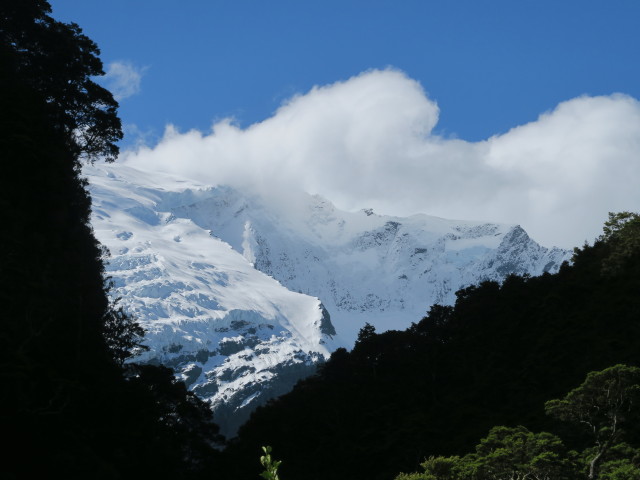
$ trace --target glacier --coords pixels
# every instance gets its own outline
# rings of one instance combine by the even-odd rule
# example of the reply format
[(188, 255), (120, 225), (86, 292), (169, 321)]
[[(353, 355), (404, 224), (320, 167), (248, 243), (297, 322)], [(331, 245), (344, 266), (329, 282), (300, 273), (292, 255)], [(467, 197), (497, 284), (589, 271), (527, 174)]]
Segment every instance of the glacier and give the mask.
[(351, 348), (365, 321), (375, 326), (378, 331), (405, 328), (422, 318), (432, 303), (453, 304), (457, 289), (486, 280), (501, 280), (511, 273), (536, 275), (556, 271), (571, 252), (539, 246), (517, 225), (448, 220), (421, 214), (408, 217), (381, 216), (370, 209), (353, 212), (342, 211), (324, 198), (296, 191), (271, 198), (223, 185), (212, 185), (157, 172), (141, 171), (127, 164), (87, 166), (84, 170), (93, 201), (92, 223), (97, 239), (111, 251), (105, 266), (113, 285), (112, 294), (145, 328), (145, 344), (150, 348), (135, 361), (166, 364), (200, 397), (209, 401), (223, 433), (231, 437), (257, 406), (291, 389), (298, 380), (313, 373), (317, 365), (339, 347)]

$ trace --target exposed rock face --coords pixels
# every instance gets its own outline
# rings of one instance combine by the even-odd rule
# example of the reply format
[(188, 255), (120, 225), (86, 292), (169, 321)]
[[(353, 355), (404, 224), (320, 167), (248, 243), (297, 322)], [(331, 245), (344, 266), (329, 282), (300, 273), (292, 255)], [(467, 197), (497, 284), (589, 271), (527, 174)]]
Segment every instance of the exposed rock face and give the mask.
[(351, 346), (365, 321), (381, 329), (404, 328), (421, 318), (432, 303), (452, 303), (457, 289), (487, 279), (500, 280), (510, 273), (538, 275), (545, 271), (555, 271), (570, 252), (538, 246), (519, 226), (453, 221), (421, 215), (405, 218), (376, 215), (371, 209), (353, 213), (340, 211), (321, 197), (300, 194), (296, 201), (286, 205), (242, 193), (227, 187), (212, 187), (118, 165), (87, 168), (94, 204), (93, 223), (96, 235), (112, 254), (107, 267), (123, 306), (143, 323), (150, 350), (137, 360), (170, 365), (195, 393), (210, 401), (224, 433), (230, 437), (256, 406), (291, 389), (297, 380), (309, 374), (338, 346)]

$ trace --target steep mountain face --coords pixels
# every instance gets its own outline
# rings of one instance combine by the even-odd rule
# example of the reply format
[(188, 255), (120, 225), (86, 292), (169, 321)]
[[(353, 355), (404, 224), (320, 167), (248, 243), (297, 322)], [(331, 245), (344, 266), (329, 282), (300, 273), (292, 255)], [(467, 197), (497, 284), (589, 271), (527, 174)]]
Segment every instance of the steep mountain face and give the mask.
[(204, 188), (193, 190), (171, 179), (150, 176), (122, 166), (87, 169), (93, 201), (93, 224), (96, 236), (111, 252), (106, 271), (114, 284), (113, 293), (125, 308), (139, 320), (146, 331), (145, 343), (151, 348), (136, 361), (161, 363), (173, 367), (190, 388), (202, 398), (210, 400), (223, 433), (231, 436), (257, 405), (292, 388), (296, 381), (314, 371), (317, 362), (327, 357), (338, 346), (328, 315), (317, 298), (289, 291), (272, 278), (254, 269), (242, 255), (188, 218), (177, 216), (171, 212), (211, 194)]
[(363, 324), (368, 321), (380, 330), (405, 328), (422, 317), (433, 303), (453, 304), (457, 289), (486, 280), (500, 281), (511, 273), (536, 275), (556, 271), (562, 262), (570, 258), (569, 252), (557, 248), (547, 249), (534, 242), (520, 226), (449, 220), (423, 215), (416, 215), (406, 218), (378, 215), (369, 209), (353, 213), (340, 211), (322, 197), (301, 195), (284, 207), (280, 201), (266, 209), (264, 200), (247, 197), (234, 190), (222, 187), (216, 189), (212, 196), (196, 203), (172, 210), (176, 216), (189, 218), (202, 227), (210, 230), (227, 242), (253, 264), (255, 268), (275, 278), (291, 290), (318, 297), (330, 313), (339, 335), (350, 346)]
[(112, 252), (107, 269), (114, 283), (114, 294), (145, 328), (149, 351), (137, 360), (171, 365), (197, 395), (210, 400), (224, 434), (231, 436), (256, 406), (291, 389), (297, 380), (313, 372), (316, 364), (340, 346), (350, 347), (363, 324), (368, 321), (380, 329), (403, 328), (420, 319), (432, 303), (452, 303), (457, 289), (486, 279), (499, 280), (512, 273), (537, 275), (545, 271), (555, 271), (570, 253), (538, 246), (519, 226), (445, 220), (420, 214), (406, 218), (378, 215), (369, 209), (353, 213), (341, 211), (320, 197), (292, 193), (284, 200), (247, 195), (228, 187), (215, 187), (164, 175), (142, 172), (125, 165), (86, 168), (93, 200), (93, 224), (97, 238)]

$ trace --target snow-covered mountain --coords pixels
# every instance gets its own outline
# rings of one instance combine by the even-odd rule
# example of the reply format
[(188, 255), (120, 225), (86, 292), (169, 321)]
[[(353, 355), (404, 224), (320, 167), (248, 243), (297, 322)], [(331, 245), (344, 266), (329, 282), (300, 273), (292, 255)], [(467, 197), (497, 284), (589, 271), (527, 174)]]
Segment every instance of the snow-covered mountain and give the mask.
[(256, 406), (290, 389), (296, 381), (314, 371), (315, 365), (339, 346), (351, 347), (359, 329), (368, 321), (380, 330), (405, 327), (420, 319), (433, 303), (452, 303), (457, 289), (487, 279), (500, 280), (510, 273), (528, 273), (535, 275), (556, 270), (569, 256), (568, 251), (539, 247), (519, 226), (446, 220), (421, 214), (405, 218), (378, 215), (372, 211), (342, 212), (323, 198), (300, 193), (266, 199), (224, 186), (213, 186), (156, 173), (143, 172), (122, 164), (86, 168), (94, 204), (92, 221), (97, 238), (112, 251), (107, 267), (122, 305), (142, 323), (150, 349), (140, 360), (171, 365), (197, 395), (210, 400), (224, 433), (231, 436)]

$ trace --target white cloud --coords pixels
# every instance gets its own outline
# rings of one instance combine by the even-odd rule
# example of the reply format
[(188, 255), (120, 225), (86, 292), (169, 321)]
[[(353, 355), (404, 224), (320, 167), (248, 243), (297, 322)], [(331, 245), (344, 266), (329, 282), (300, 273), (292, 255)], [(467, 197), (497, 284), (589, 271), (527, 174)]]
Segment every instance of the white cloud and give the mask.
[(282, 194), (298, 188), (323, 195), (344, 209), (371, 207), (382, 213), (403, 215), (420, 212), (450, 218), (485, 220), (520, 224), (542, 244), (572, 247), (598, 236), (608, 211), (640, 210), (640, 103), (625, 95), (575, 98), (559, 105), (556, 109), (540, 116), (538, 120), (482, 142), (443, 138), (432, 133), (440, 111), (418, 83), (396, 70), (376, 70), (290, 98), (271, 118), (242, 130), (228, 121), (218, 122), (208, 134), (195, 131), (180, 133), (170, 127), (157, 146), (124, 153), (125, 161), (146, 168), (176, 173), (187, 177)]
[(111, 62), (107, 67), (104, 80), (108, 89), (113, 93), (115, 99), (119, 101), (132, 96), (140, 92), (140, 88), (141, 80), (146, 68), (139, 68), (128, 62), (118, 62)]

